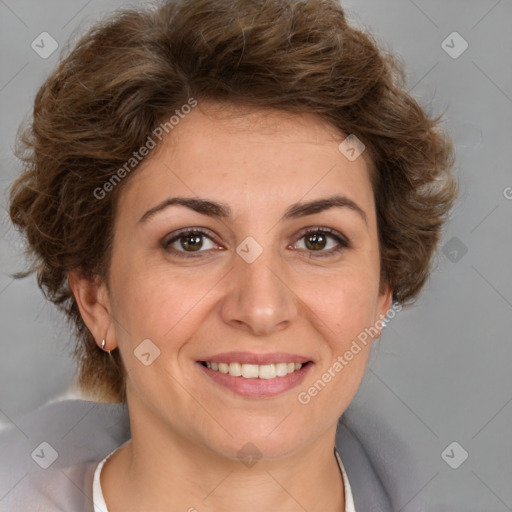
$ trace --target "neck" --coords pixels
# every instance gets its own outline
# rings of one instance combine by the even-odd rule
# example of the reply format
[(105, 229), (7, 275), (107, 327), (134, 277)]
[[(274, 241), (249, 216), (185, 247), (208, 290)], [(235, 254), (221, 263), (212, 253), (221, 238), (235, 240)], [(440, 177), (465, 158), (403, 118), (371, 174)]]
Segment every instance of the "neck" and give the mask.
[(212, 512), (222, 510), (243, 510), (247, 512), (260, 512), (264, 510), (278, 510), (286, 512), (309, 512), (344, 511), (344, 492), (342, 476), (334, 453), (335, 425), (313, 443), (288, 456), (277, 459), (262, 459), (244, 462), (223, 457), (209, 449), (156, 426), (141, 425), (131, 424), (132, 439), (119, 449), (106, 463), (101, 474), (102, 489), (109, 512), (140, 512), (150, 510), (180, 510), (190, 512)]

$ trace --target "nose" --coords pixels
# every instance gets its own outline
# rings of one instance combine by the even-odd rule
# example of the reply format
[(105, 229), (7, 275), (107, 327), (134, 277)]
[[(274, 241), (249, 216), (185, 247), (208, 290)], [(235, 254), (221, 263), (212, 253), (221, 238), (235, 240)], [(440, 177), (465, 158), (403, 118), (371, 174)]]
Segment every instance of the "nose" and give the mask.
[(279, 266), (277, 258), (273, 258), (271, 251), (264, 250), (262, 254), (252, 263), (248, 263), (237, 255), (233, 270), (229, 273), (230, 285), (221, 305), (221, 314), (223, 321), (231, 326), (259, 336), (268, 335), (286, 328), (296, 317), (298, 313), (298, 303), (297, 298), (286, 279), (284, 270)]

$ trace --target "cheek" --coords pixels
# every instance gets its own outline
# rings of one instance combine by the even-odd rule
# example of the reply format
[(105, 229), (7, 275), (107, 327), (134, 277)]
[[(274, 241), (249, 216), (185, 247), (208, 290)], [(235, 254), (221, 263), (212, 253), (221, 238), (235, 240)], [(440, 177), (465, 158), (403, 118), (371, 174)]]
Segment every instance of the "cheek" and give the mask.
[(375, 322), (375, 307), (379, 284), (374, 282), (373, 273), (356, 272), (332, 279), (326, 290), (318, 290), (315, 295), (309, 295), (307, 304), (313, 313), (310, 317), (321, 337), (319, 365), (298, 391), (297, 401), (313, 415), (328, 416), (334, 422), (347, 407), (355, 395), (362, 379), (368, 362), (372, 339), (370, 331)]
[(332, 272), (327, 276), (304, 282), (298, 295), (318, 319), (318, 327), (324, 335), (325, 339), (330, 340), (331, 344), (342, 347), (349, 341), (367, 327), (375, 322), (376, 307), (378, 292), (378, 278), (377, 273), (371, 266), (363, 267), (354, 264), (345, 266), (337, 272)]
[[(213, 272), (208, 266), (194, 268), (194, 272), (179, 270), (170, 271), (167, 265), (140, 265), (126, 260), (118, 265), (112, 275), (112, 289), (115, 295), (113, 316), (135, 340), (148, 338), (163, 339), (170, 337), (171, 332), (180, 332), (199, 315), (205, 316), (209, 307), (208, 294), (217, 301), (222, 300), (222, 272)], [(290, 273), (285, 279), (293, 292), (287, 297), (288, 301), (298, 301), (297, 307), (300, 315), (300, 302), (307, 306), (312, 320), (316, 317), (321, 320), (319, 328), (323, 325), (327, 339), (339, 337), (343, 341), (374, 321), (376, 298), (378, 291), (378, 271), (360, 261), (350, 262), (336, 270), (325, 272), (313, 269), (306, 272)]]
[(122, 328), (118, 330), (120, 337), (119, 342), (124, 343), (128, 341), (131, 346), (135, 346), (145, 339), (152, 339), (162, 350), (168, 346), (174, 346), (191, 333), (206, 313), (204, 308), (208, 306), (207, 290), (214, 290), (220, 278), (215, 273), (197, 268), (192, 271), (172, 270), (168, 263), (136, 265), (128, 260), (120, 264), (112, 274), (111, 281), (115, 296), (113, 314)]

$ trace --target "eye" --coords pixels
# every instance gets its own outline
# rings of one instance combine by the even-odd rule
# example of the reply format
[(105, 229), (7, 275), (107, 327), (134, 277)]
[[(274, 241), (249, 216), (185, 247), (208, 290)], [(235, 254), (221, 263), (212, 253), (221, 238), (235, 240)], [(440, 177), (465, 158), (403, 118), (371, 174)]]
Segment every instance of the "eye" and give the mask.
[[(301, 236), (296, 244), (297, 247), (299, 241), (303, 240), (304, 250), (300, 246), (299, 249), (321, 254), (315, 254), (314, 257), (325, 257), (334, 255), (350, 247), (349, 242), (340, 234), (329, 228), (316, 228), (308, 228)], [(336, 242), (333, 245), (332, 241)], [(330, 238), (331, 243), (328, 242)], [(323, 250), (327, 248), (330, 250)]]
[[(170, 235), (162, 241), (162, 247), (177, 256), (186, 258), (200, 257), (202, 253), (218, 248), (209, 232), (201, 228), (186, 228)], [(317, 254), (310, 254), (310, 257), (326, 257), (334, 255), (345, 249), (350, 248), (349, 242), (339, 233), (329, 228), (321, 228), (315, 227), (304, 230), (296, 243), (295, 247), (310, 253), (319, 253)], [(298, 246), (299, 242), (304, 239), (304, 248)]]
[[(164, 239), (162, 243), (163, 248), (180, 257), (198, 257), (193, 253), (200, 253), (216, 248), (212, 238), (208, 232), (200, 228), (186, 228), (171, 235), (171, 238)], [(205, 238), (210, 242), (204, 243)]]

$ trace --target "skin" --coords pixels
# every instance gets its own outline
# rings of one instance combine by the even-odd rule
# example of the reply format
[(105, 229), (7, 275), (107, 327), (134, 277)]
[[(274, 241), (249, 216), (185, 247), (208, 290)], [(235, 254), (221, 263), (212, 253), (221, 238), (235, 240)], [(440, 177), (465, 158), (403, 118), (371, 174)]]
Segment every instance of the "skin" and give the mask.
[[(69, 280), (84, 320), (99, 344), (106, 337), (108, 350), (119, 349), (128, 372), (126, 383), (132, 438), (106, 462), (100, 478), (109, 512), (180, 510), (317, 511), (344, 510), (343, 481), (333, 453), (337, 421), (357, 391), (368, 360), (370, 342), (307, 404), (299, 403), (298, 393), (307, 389), (346, 352), (357, 335), (383, 317), (391, 307), (391, 290), (379, 291), (379, 251), (374, 201), (366, 153), (351, 162), (337, 149), (344, 136), (316, 115), (201, 104), (183, 119), (124, 184), (116, 214), (109, 280), (90, 281), (73, 272)], [(243, 397), (219, 385), (197, 368), (197, 361), (219, 353), (235, 350), (261, 353), (288, 352), (307, 356), (313, 362), (302, 384), (272, 398)], [(140, 222), (144, 213), (170, 196), (200, 197), (230, 205), (234, 218), (216, 219), (175, 204)], [(366, 220), (351, 208), (333, 208), (303, 217), (280, 220), (288, 205), (329, 197), (335, 194), (347, 196), (365, 212)], [(181, 258), (175, 253), (189, 254), (179, 240), (166, 249), (161, 242), (181, 228), (206, 228), (212, 236), (203, 238), (198, 258)], [(307, 246), (303, 228), (331, 228), (349, 240), (349, 247), (323, 257), (340, 244), (329, 235), (323, 245)], [(238, 245), (250, 235), (264, 250), (254, 262), (248, 263), (235, 252)], [(147, 367), (133, 353), (145, 338), (160, 349), (160, 355)], [(261, 457), (251, 468), (241, 462), (237, 453), (248, 441), (258, 448)]]

